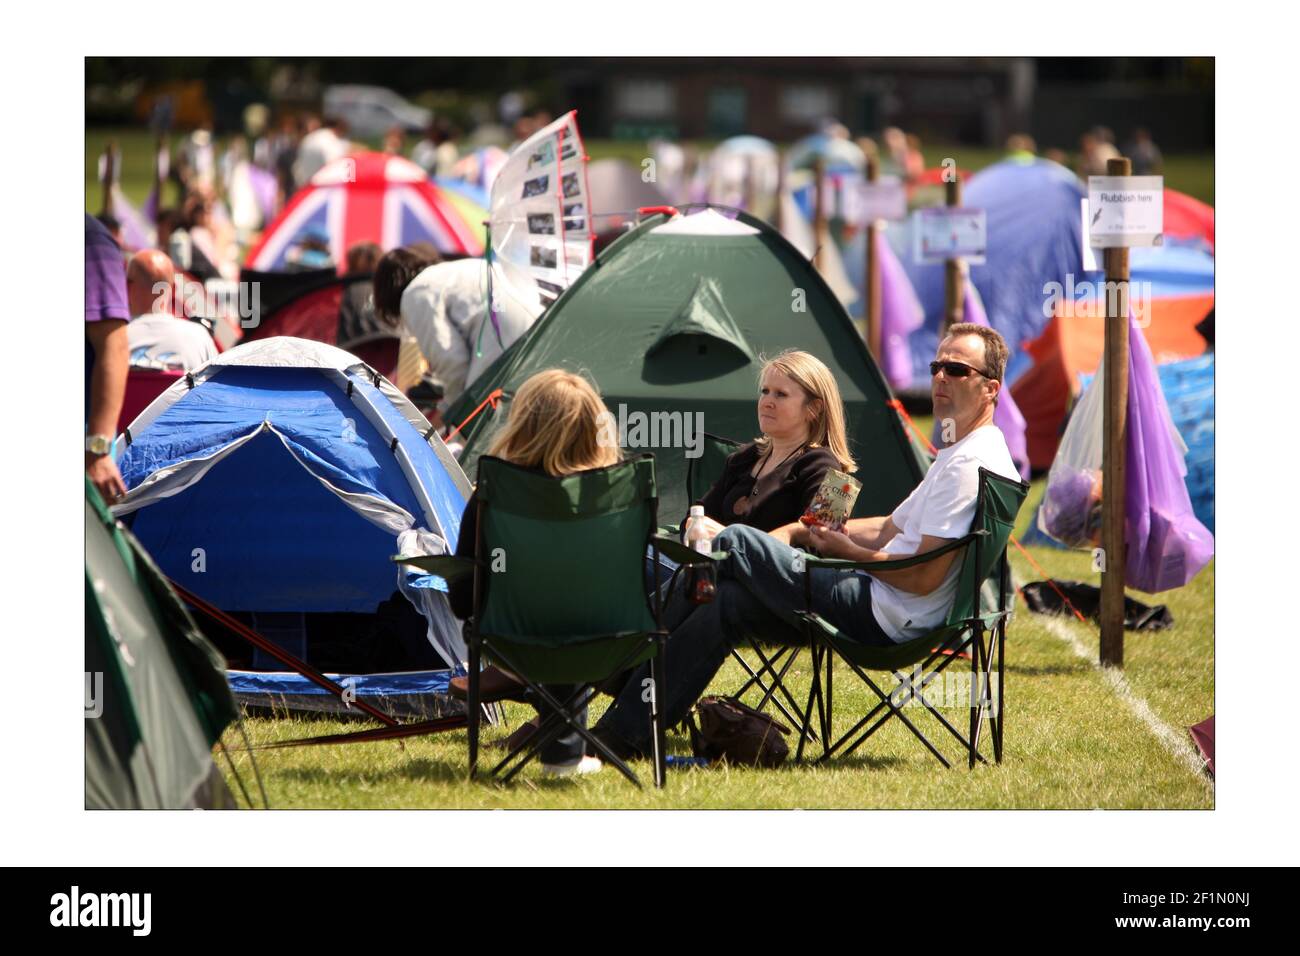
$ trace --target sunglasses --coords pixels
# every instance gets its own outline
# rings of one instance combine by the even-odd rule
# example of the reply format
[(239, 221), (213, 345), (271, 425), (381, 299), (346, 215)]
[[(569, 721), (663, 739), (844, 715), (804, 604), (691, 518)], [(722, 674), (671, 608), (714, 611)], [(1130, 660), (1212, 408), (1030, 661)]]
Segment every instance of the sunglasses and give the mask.
[(964, 378), (973, 373), (991, 379), (992, 377), (982, 371), (964, 363), (953, 361), (932, 361), (929, 366), (931, 377), (937, 376), (941, 369), (948, 378)]

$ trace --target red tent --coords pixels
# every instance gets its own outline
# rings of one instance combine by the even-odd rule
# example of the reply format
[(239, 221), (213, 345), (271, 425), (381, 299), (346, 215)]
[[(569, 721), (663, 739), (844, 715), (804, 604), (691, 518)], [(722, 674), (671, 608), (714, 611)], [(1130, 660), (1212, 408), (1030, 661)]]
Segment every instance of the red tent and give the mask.
[(1214, 208), (1192, 197), (1166, 187), (1163, 191), (1164, 199), (1163, 217), (1164, 233), (1168, 236), (1179, 238), (1201, 238), (1207, 241), (1212, 253), (1214, 249)]
[(331, 269), (298, 273), (256, 273), (245, 269), (242, 275), (243, 281), (259, 284), (261, 308), (256, 326), (246, 331), (245, 340), (254, 340), (278, 336), (292, 336), (334, 345), (354, 354), (390, 380), (395, 378), (400, 342), (396, 332), (376, 320), (370, 303), (371, 279), (369, 275), (336, 276)]
[[(1011, 385), (1011, 393), (1026, 420), (1026, 442), (1031, 467), (1036, 470), (1048, 468), (1056, 454), (1066, 413), (1080, 389), (1080, 375), (1096, 373), (1104, 350), (1104, 312), (1098, 299), (1081, 302), (1066, 300), (1059, 303), (1054, 316), (1038, 337), (1023, 346), (1035, 363)], [(1207, 342), (1194, 328), (1214, 306), (1213, 294), (1157, 298), (1150, 303), (1150, 323), (1143, 331), (1157, 364), (1202, 355)]]
[(458, 205), (415, 164), (402, 157), (378, 153), (358, 153), (331, 162), (314, 175), (308, 185), (298, 191), (252, 249), (246, 261), (247, 267), (260, 271), (275, 271), (287, 268), (289, 250), (309, 234), (326, 236), (334, 264), (341, 268), (348, 248), (361, 241), (374, 241), (386, 250), (417, 242), (429, 242), (444, 254), (477, 256), (483, 253), (483, 244), (474, 224), (467, 222)]

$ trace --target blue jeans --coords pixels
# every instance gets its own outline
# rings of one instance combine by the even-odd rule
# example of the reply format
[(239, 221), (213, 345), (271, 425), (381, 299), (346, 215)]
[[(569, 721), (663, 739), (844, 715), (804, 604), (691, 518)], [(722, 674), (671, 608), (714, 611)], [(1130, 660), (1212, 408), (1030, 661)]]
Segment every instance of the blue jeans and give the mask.
[[(716, 537), (713, 548), (729, 554), (719, 565), (715, 600), (705, 605), (691, 605), (682, 587), (675, 588), (663, 615), (663, 624), (670, 632), (665, 651), (663, 707), (667, 726), (681, 722), (727, 658), (730, 649), (751, 636), (773, 643), (802, 644), (807, 642), (796, 612), (806, 607), (804, 571), (796, 567), (802, 553), (749, 526), (732, 525)], [(877, 623), (871, 609), (870, 578), (864, 574), (822, 571), (813, 574), (812, 609), (850, 638), (872, 646), (890, 646), (893, 642)], [(643, 681), (649, 678), (649, 664), (640, 666), (595, 727), (643, 754), (650, 750), (651, 729), (642, 695)]]

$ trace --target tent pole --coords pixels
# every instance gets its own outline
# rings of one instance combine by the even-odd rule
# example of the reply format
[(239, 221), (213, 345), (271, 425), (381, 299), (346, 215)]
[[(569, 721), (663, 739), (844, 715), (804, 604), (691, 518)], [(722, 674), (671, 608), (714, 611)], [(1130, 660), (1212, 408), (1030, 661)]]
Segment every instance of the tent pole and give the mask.
[[(1104, 415), (1103, 455), (1102, 534), (1103, 561), (1100, 618), (1100, 662), (1102, 666), (1123, 667), (1124, 583), (1126, 567), (1125, 530), (1126, 456), (1129, 350), (1128, 346), (1129, 252), (1126, 247), (1104, 249), (1106, 280), (1106, 304), (1103, 395)], [(1123, 156), (1107, 160), (1107, 176), (1131, 176), (1131, 161)]]

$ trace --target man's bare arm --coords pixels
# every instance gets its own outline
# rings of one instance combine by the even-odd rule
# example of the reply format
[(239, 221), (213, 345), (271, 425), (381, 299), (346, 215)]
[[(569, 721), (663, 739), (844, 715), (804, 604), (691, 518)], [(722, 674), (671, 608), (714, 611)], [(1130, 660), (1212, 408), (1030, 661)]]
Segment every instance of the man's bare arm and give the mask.
[[(899, 532), (889, 515), (868, 518), (850, 519), (846, 524), (846, 530), (855, 544), (868, 549), (880, 549)], [(793, 547), (809, 548), (814, 544), (807, 527), (800, 522), (796, 521), (772, 530), (768, 534)]]
[[(959, 551), (957, 550), (904, 569), (874, 571), (867, 567), (867, 573), (900, 590), (921, 595), (929, 594), (939, 587), (942, 583)], [(900, 553), (887, 553), (877, 549), (861, 547), (845, 534), (812, 528), (810, 536), (819, 553), (823, 556), (865, 563), (883, 562), (914, 556)], [(940, 548), (950, 543), (951, 539), (924, 535), (916, 554), (920, 555)]]
[[(95, 361), (90, 384), (90, 412), (87, 424), (87, 434), (116, 437), (117, 424), (123, 403), (129, 364), (129, 351), (126, 322), (121, 320), (104, 320), (86, 324), (86, 335), (95, 352)], [(84, 457), (87, 474), (108, 505), (114, 502), (127, 491), (112, 455), (96, 456), (87, 452)]]
[(845, 529), (852, 540), (861, 547), (877, 550), (882, 548), (898, 534), (899, 530), (892, 520), (892, 516), (879, 516), (866, 518), (851, 519), (846, 522)]
[(90, 411), (86, 433), (116, 436), (118, 420), (123, 403), (129, 364), (129, 351), (126, 321), (113, 320), (86, 323), (86, 334), (95, 353), (95, 362), (91, 378)]

